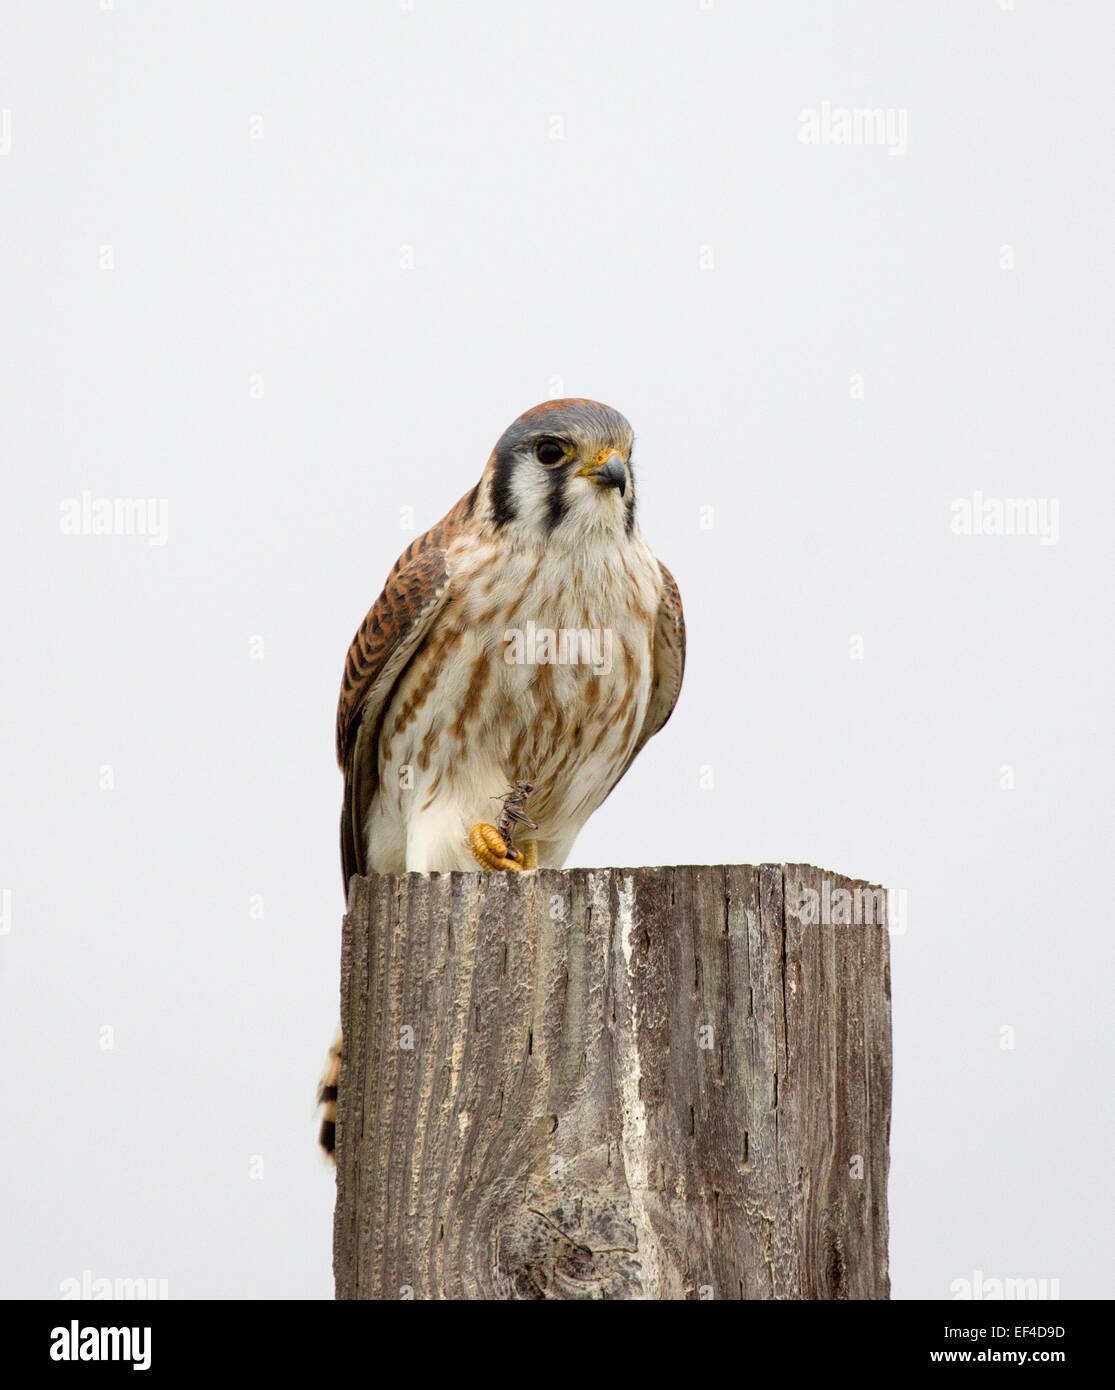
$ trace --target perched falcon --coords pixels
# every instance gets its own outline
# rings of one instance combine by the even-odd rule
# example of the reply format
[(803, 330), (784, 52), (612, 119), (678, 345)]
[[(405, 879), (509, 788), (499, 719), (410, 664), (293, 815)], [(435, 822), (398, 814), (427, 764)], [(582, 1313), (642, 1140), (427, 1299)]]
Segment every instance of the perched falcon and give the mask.
[[(604, 800), (648, 739), (666, 723), (678, 698), (684, 664), (685, 634), (679, 590), (639, 529), (630, 424), (616, 410), (587, 399), (549, 400), (521, 415), (499, 439), (476, 486), (401, 555), (349, 648), (337, 710), (337, 754), (345, 777), (340, 839), (345, 883), (356, 873), (562, 866), (583, 823)], [(518, 783), (521, 810), (533, 827), (521, 849), (509, 845), (494, 824), (498, 802)], [(320, 1094), (327, 1105), (322, 1144), (331, 1151), (338, 1048)]]

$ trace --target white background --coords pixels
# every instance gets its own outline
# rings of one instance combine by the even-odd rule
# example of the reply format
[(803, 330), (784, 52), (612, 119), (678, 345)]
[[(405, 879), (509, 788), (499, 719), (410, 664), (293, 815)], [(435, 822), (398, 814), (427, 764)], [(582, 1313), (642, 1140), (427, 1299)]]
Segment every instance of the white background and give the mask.
[[(954, 1279), (1056, 1278), (1062, 1296), (1111, 1296), (1110, 895), (1112, 740), (1112, 7), (1105, 3), (742, 3), (666, 0), (496, 3), (8, 3), (0, 21), (0, 409), (3, 698), (0, 983), (0, 1294), (53, 1297), (70, 1276), (167, 1278), (172, 1296), (330, 1297), (332, 1179), (315, 1154), (314, 1086), (336, 1018), (340, 910), (333, 706), (348, 641), (412, 530), (432, 524), (477, 478), (495, 438), (518, 412), (554, 394), (591, 395), (634, 422), (643, 527), (680, 582), (689, 624), (689, 665), (679, 710), (577, 842), (573, 864), (806, 861), (906, 890), (907, 931), (893, 940), (895, 1091), (890, 1192), (894, 1296), (948, 1297)], [(953, 535), (951, 504), (978, 489), (988, 496), (1058, 499), (1059, 538)], [(826, 103), (906, 112), (906, 150), (801, 143), (800, 112)], [(166, 500), (168, 540), (63, 534), (62, 507), (83, 494)]]

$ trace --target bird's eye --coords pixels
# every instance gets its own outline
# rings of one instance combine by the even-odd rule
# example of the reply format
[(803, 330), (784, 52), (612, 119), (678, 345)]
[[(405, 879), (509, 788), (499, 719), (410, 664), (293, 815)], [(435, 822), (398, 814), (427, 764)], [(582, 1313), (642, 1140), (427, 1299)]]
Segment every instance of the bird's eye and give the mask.
[(565, 456), (565, 448), (559, 441), (552, 439), (542, 439), (536, 447), (536, 455), (540, 462), (547, 466), (552, 466), (562, 461)]

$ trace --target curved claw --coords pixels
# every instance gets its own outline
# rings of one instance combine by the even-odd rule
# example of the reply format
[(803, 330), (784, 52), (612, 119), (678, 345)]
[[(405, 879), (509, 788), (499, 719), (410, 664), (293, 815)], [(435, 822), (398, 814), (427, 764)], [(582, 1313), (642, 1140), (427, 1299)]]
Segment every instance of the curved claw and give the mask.
[(483, 869), (490, 870), (512, 870), (521, 871), (528, 867), (519, 851), (507, 845), (495, 826), (482, 822), (474, 825), (469, 832), (469, 843), (474, 857)]

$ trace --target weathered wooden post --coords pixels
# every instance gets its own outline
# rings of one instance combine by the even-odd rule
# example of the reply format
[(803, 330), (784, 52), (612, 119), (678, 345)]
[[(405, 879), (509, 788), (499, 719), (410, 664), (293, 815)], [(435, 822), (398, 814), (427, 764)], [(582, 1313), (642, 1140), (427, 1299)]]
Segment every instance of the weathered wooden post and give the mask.
[(339, 1298), (884, 1298), (889, 1295), (886, 1197), (891, 1078), (889, 948), (883, 891), (802, 865), (727, 866), (382, 876), (354, 880), (342, 940), (342, 1017), (345, 1039), (338, 1100), (335, 1271)]

